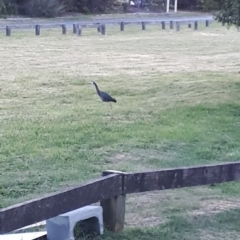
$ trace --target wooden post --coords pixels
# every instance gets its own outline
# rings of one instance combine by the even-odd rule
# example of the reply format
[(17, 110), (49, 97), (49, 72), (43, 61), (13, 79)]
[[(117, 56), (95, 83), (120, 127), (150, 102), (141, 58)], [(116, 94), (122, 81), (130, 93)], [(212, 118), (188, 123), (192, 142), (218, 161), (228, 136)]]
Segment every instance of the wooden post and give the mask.
[(120, 25), (120, 30), (123, 31), (124, 31), (124, 22), (121, 22)]
[(64, 34), (65, 36), (66, 32), (66, 25), (63, 24), (61, 27), (62, 27), (62, 34)]
[(106, 31), (106, 29), (105, 25), (102, 25), (101, 30), (102, 35), (105, 35)]
[[(101, 202), (101, 205), (103, 209), (103, 216), (104, 226), (107, 230), (115, 232), (119, 232), (124, 230), (125, 212), (126, 196), (127, 195), (123, 194), (118, 196), (105, 200)], [(109, 170), (103, 172), (102, 176), (106, 176), (110, 174), (121, 174), (122, 176), (122, 189), (124, 193), (124, 173), (122, 172)]]
[(6, 26), (6, 36), (11, 36), (11, 28), (8, 26)]
[(75, 24), (73, 24), (73, 33), (76, 34), (77, 32), (77, 25)]
[(77, 35), (80, 36), (82, 35), (82, 27), (78, 25), (77, 26)]
[(35, 28), (35, 33), (37, 36), (40, 35), (40, 25), (36, 25)]
[(176, 31), (180, 31), (180, 23), (178, 22), (176, 22)]
[(194, 23), (194, 30), (197, 30), (198, 28), (198, 22), (196, 20)]
[(209, 27), (209, 20), (206, 20), (206, 27)]
[(101, 26), (99, 24), (97, 27), (97, 32), (101, 32)]
[(163, 20), (162, 25), (162, 29), (165, 29), (165, 22)]
[(188, 23), (188, 28), (191, 28), (191, 23)]
[(171, 29), (175, 28), (173, 26), (173, 21), (170, 21), (170, 29)]
[(146, 25), (145, 22), (142, 22), (142, 30), (145, 30), (146, 29)]

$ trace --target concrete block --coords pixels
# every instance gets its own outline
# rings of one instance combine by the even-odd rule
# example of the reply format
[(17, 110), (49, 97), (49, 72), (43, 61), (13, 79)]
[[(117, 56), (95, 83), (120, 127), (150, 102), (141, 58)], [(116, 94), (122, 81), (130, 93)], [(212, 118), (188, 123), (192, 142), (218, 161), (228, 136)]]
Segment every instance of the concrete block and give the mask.
[(47, 236), (49, 240), (74, 240), (74, 231), (80, 234), (80, 232), (85, 236), (92, 233), (103, 234), (103, 211), (101, 206), (86, 206), (64, 214), (58, 216), (47, 220), (46, 222)]

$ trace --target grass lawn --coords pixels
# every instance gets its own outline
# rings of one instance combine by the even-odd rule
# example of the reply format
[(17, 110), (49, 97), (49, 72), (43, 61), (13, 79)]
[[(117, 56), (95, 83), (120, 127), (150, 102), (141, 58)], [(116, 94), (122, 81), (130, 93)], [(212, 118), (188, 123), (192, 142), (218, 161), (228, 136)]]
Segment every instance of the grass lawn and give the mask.
[[(100, 176), (102, 171), (108, 169), (127, 171), (136, 171), (234, 161), (240, 160), (240, 62), (239, 58), (240, 46), (239, 34), (235, 28), (229, 30), (216, 24), (206, 29), (202, 24), (197, 32), (182, 25), (180, 33), (173, 30), (160, 30), (160, 26), (147, 26), (147, 31), (141, 31), (140, 26), (126, 26), (124, 32), (120, 32), (118, 27), (107, 27), (106, 35), (102, 36), (94, 29), (83, 29), (83, 37), (78, 37), (69, 32), (66, 36), (61, 35), (61, 30), (42, 30), (39, 37), (34, 36), (34, 31), (12, 31), (12, 36), (7, 38), (0, 31), (0, 116), (1, 120), (0, 137), (0, 207), (5, 207), (15, 203)], [(200, 187), (130, 195), (127, 200), (126, 231), (122, 234), (113, 236), (108, 233), (103, 239), (217, 239), (239, 239), (240, 183), (229, 183), (208, 187)], [(101, 89), (111, 94), (117, 101), (112, 108), (106, 103), (102, 104), (93, 87), (89, 82), (95, 80)]]

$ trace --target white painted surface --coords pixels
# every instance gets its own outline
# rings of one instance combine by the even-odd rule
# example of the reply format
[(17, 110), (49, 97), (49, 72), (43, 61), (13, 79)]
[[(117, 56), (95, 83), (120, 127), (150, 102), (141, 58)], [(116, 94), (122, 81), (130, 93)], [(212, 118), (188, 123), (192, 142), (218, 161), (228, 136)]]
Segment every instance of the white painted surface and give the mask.
[(30, 225), (24, 227), (16, 230), (14, 231), (17, 231), (30, 228), (44, 226), (46, 225), (46, 221), (43, 221)]
[(8, 234), (0, 235), (0, 240), (33, 240), (46, 235), (48, 233), (45, 231), (41, 232), (24, 233), (12, 234)]
[(169, 13), (170, 4), (170, 0), (167, 0), (166, 8), (166, 12)]
[(100, 234), (103, 234), (104, 229), (103, 228), (103, 211), (101, 206), (92, 206), (90, 205), (65, 213), (53, 218), (47, 220), (46, 223), (47, 235), (49, 240), (67, 240), (74, 239), (74, 228), (77, 222), (88, 219), (94, 217), (98, 219), (99, 228), (100, 230)]
[(178, 0), (175, 0), (174, 3), (174, 12), (176, 13), (177, 12), (177, 8)]

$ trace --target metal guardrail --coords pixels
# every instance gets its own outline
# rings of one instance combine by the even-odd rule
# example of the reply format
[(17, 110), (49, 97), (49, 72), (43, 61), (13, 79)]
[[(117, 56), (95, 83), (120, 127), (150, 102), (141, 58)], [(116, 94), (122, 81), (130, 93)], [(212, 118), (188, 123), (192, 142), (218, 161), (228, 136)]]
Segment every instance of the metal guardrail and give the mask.
[[(46, 29), (47, 28), (55, 29), (53, 28), (62, 28), (62, 33), (66, 35), (66, 29), (70, 27), (78, 26), (80, 29), (85, 28), (97, 28), (102, 25), (106, 30), (106, 25), (118, 25), (122, 26), (132, 24), (137, 24), (137, 25), (141, 24), (146, 26), (146, 24), (156, 24), (165, 23), (163, 24), (169, 23), (171, 27), (175, 23), (177, 27), (177, 31), (181, 30), (180, 29), (180, 24), (185, 23), (190, 23), (194, 22), (196, 26), (200, 22), (206, 22), (206, 26), (208, 26), (209, 22), (214, 21), (213, 17), (209, 16), (210, 17), (194, 17), (182, 18), (184, 17), (176, 18), (172, 18), (144, 19), (145, 18), (139, 19), (107, 19), (103, 20), (81, 21), (72, 21), (52, 23), (43, 23), (17, 24), (0, 24), (0, 30), (6, 30), (6, 36), (11, 36), (11, 30), (15, 29), (16, 30), (35, 29), (36, 36), (40, 34), (40, 29), (42, 28)], [(142, 30), (145, 30), (145, 27), (142, 27)], [(77, 31), (72, 30), (75, 34)], [(103, 31), (98, 31), (101, 32)], [(82, 34), (77, 34), (80, 35)]]

